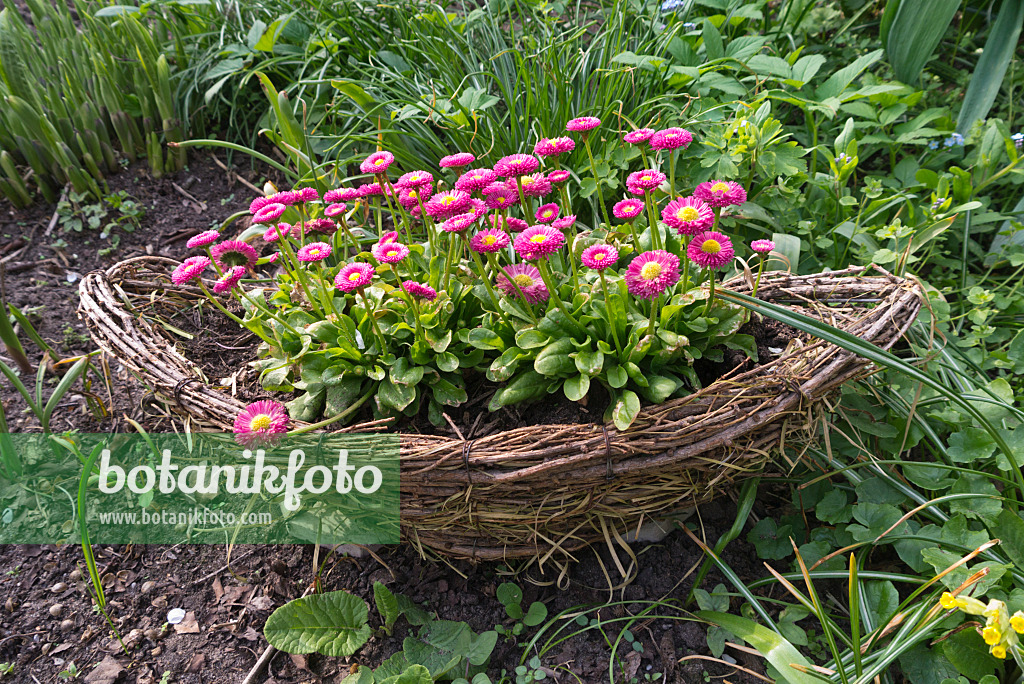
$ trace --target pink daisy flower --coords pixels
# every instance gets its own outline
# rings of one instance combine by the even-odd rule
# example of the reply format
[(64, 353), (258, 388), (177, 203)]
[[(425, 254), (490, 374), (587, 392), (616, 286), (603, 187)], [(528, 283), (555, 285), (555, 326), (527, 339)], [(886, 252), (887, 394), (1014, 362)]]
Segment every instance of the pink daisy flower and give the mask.
[(360, 197), (365, 197), (382, 196), (384, 192), (379, 183), (374, 182), (372, 183), (366, 183), (361, 185), (356, 189), (360, 192)]
[(515, 217), (506, 217), (506, 226), (509, 231), (518, 233), (527, 229), (529, 225), (525, 220)]
[(515, 284), (515, 285), (503, 274), (499, 274), (496, 280), (497, 287), (505, 294), (514, 297), (519, 296), (515, 286), (518, 286), (527, 302), (533, 304), (548, 301), (549, 293), (537, 268), (529, 264), (518, 263), (505, 268), (505, 271)]
[(239, 413), (234, 422), (235, 439), (241, 445), (250, 449), (259, 446), (277, 444), (287, 429), (289, 418), (282, 403), (270, 400), (261, 400), (249, 405)]
[(451, 233), (461, 233), (473, 225), (479, 217), (468, 213), (451, 217), (441, 223), (440, 227), (443, 231)]
[(280, 252), (275, 252), (266, 258), (266, 264), (272, 264), (276, 262), (280, 256)]
[(347, 209), (347, 204), (343, 203), (332, 203), (327, 206), (324, 211), (324, 215), (331, 218), (344, 214)]
[(633, 186), (647, 192), (655, 189), (663, 183), (667, 177), (662, 173), (653, 169), (647, 169), (629, 174), (627, 178), (627, 187)]
[(712, 227), (714, 223), (714, 214), (710, 206), (702, 200), (692, 197), (673, 199), (662, 211), (662, 220), (665, 224), (675, 228), (680, 235), (694, 235)]
[(468, 193), (456, 190), (434, 194), (424, 206), (425, 210), (430, 217), (436, 219), (444, 220), (460, 214), (464, 212), (470, 203), (471, 197)]
[(332, 253), (332, 249), (330, 245), (324, 242), (312, 242), (300, 248), (296, 254), (298, 260), (304, 262), (318, 262), (328, 257)]
[(236, 287), (246, 272), (245, 267), (240, 266), (236, 266), (225, 272), (221, 276), (214, 284), (212, 288), (213, 292), (219, 294), (226, 292)]
[(639, 200), (627, 198), (616, 203), (613, 207), (613, 215), (620, 220), (632, 221), (643, 212), (644, 206)]
[(342, 267), (334, 280), (335, 287), (344, 292), (351, 292), (362, 288), (370, 283), (374, 275), (374, 267), (368, 263), (362, 262), (353, 262)]
[(360, 164), (360, 171), (365, 174), (380, 174), (385, 172), (394, 161), (394, 156), (390, 152), (384, 151), (380, 151), (372, 154)]
[(301, 193), (297, 190), (288, 190), (275, 193), (268, 197), (271, 203), (281, 203), (290, 206), (301, 201)]
[(733, 205), (740, 205), (746, 202), (747, 196), (745, 189), (736, 182), (715, 180), (699, 184), (694, 191), (693, 196), (705, 201), (709, 206), (718, 208)]
[(534, 261), (555, 252), (565, 244), (565, 236), (558, 230), (548, 225), (532, 225), (516, 236), (514, 243), (514, 249), (519, 256), (528, 261)]
[(213, 243), (220, 239), (220, 233), (215, 230), (208, 230), (198, 234), (189, 239), (186, 244), (188, 248), (196, 248), (205, 246)]
[(476, 198), (472, 198), (465, 212), (473, 216), (478, 219), (487, 213), (488, 208), (482, 200)]
[(408, 256), (410, 252), (409, 248), (403, 244), (396, 242), (390, 242), (386, 243), (378, 243), (372, 247), (371, 252), (374, 258), (381, 263), (398, 263)]
[(768, 254), (777, 247), (773, 241), (766, 239), (759, 239), (753, 241), (750, 246), (753, 251), (759, 254)]
[(571, 177), (570, 171), (562, 169), (553, 171), (548, 174), (547, 179), (551, 184), (557, 184), (565, 182)]
[(468, 166), (476, 161), (476, 157), (469, 153), (461, 152), (443, 157), (440, 161), (440, 167), (445, 168), (454, 168), (456, 169)]
[(486, 168), (478, 168), (469, 170), (462, 174), (456, 181), (454, 185), (455, 189), (470, 193), (481, 190), (496, 180), (497, 175), (492, 169)]
[(494, 165), (494, 170), (497, 175), (508, 178), (512, 178), (534, 173), (539, 167), (539, 161), (534, 157), (530, 155), (520, 154), (514, 154), (502, 158)]
[[(549, 194), (553, 190), (552, 185), (543, 173), (537, 173), (520, 177), (519, 181), (522, 185), (523, 195), (527, 197), (543, 197)], [(507, 180), (510, 190), (518, 192), (518, 187), (513, 179)]]
[(260, 196), (253, 199), (250, 204), (249, 209), (250, 214), (254, 215), (261, 209), (268, 204), (272, 203), (269, 197), (264, 196)]
[(557, 219), (559, 212), (559, 208), (557, 204), (553, 203), (550, 203), (539, 206), (535, 212), (535, 219), (540, 223), (550, 223)]
[(211, 262), (209, 258), (205, 256), (195, 256), (186, 259), (175, 269), (171, 276), (172, 283), (179, 286), (201, 277), (202, 273), (208, 268)]
[(421, 201), (425, 202), (429, 200), (432, 194), (433, 188), (431, 184), (419, 186), (411, 186), (400, 190), (398, 196), (398, 201), (407, 209), (418, 205)]
[(685, 149), (692, 142), (693, 138), (692, 134), (687, 130), (673, 127), (657, 131), (650, 139), (650, 145), (652, 149), (659, 150), (673, 150), (681, 147)]
[(229, 240), (214, 245), (211, 249), (211, 255), (218, 265), (223, 269), (241, 265), (250, 268), (255, 265), (258, 255), (255, 249), (245, 242), (238, 240)]
[(470, 241), (470, 245), (473, 250), (480, 253), (491, 252), (496, 252), (507, 246), (511, 242), (508, 234), (497, 228), (492, 227), (479, 232), (474, 235)]
[(432, 302), (437, 296), (436, 290), (428, 285), (419, 283), (412, 280), (405, 280), (402, 284), (406, 292), (412, 296), (421, 299)]
[(597, 127), (601, 124), (601, 120), (595, 117), (589, 116), (575, 118), (567, 122), (566, 126), (566, 130), (574, 132), (578, 132), (589, 131)]
[(334, 221), (328, 218), (316, 218), (305, 221), (305, 230), (307, 234), (314, 232), (328, 234), (332, 234), (337, 231), (338, 227)]
[(563, 231), (572, 227), (575, 223), (577, 219), (576, 215), (566, 215), (555, 220), (551, 225), (555, 228)]
[(623, 136), (623, 140), (627, 143), (632, 144), (641, 144), (650, 140), (656, 131), (651, 128), (641, 128), (627, 133)]
[(570, 137), (559, 137), (555, 138), (543, 138), (535, 144), (534, 153), (541, 156), (556, 156), (573, 151), (575, 147), (575, 143)]
[(484, 200), (486, 206), (491, 209), (500, 209), (517, 204), (519, 200), (517, 191), (509, 188), (502, 184), (488, 186), (485, 191)]
[(286, 223), (280, 223), (271, 227), (262, 235), (265, 242), (275, 242), (288, 235), (292, 228), (292, 226)]
[(280, 218), (287, 209), (286, 205), (279, 203), (271, 203), (264, 206), (253, 215), (252, 222), (258, 224), (270, 223)]
[(713, 231), (708, 231), (695, 236), (691, 241), (687, 249), (687, 257), (701, 268), (716, 269), (723, 267), (734, 259), (734, 250), (730, 238), (721, 233)]
[(392, 243), (396, 242), (399, 236), (399, 231), (390, 231), (383, 234), (378, 240), (378, 244), (385, 244)]
[(678, 282), (680, 276), (679, 271), (680, 258), (663, 250), (654, 250), (640, 254), (632, 260), (626, 271), (624, 278), (629, 292), (638, 298), (652, 300)]
[(581, 255), (581, 263), (591, 269), (600, 271), (613, 266), (619, 257), (617, 249), (613, 246), (606, 244), (597, 244), (589, 247), (584, 250)]
[(340, 202), (351, 202), (362, 196), (360, 192), (357, 188), (347, 187), (329, 190), (325, 193), (323, 198), (325, 202), (331, 203)]
[(300, 201), (305, 203), (310, 202), (315, 202), (321, 198), (317, 189), (313, 187), (305, 187), (298, 190)]
[(432, 174), (423, 170), (416, 170), (402, 175), (398, 180), (397, 185), (404, 188), (421, 187), (429, 185), (433, 183), (434, 178)]

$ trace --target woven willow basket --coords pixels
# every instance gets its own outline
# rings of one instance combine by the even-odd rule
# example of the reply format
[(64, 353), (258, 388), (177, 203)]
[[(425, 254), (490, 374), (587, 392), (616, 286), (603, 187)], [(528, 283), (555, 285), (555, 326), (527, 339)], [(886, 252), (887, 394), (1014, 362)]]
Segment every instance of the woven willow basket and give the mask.
[[(821, 400), (869, 366), (866, 361), (840, 348), (805, 337), (777, 358), (752, 369), (733, 372), (691, 396), (644, 408), (630, 428), (622, 433), (609, 424), (548, 425), (523, 427), (471, 440), (413, 434), (401, 434), (402, 537), (419, 548), (451, 557), (485, 560), (533, 557), (542, 561), (556, 554), (563, 558), (596, 541), (613, 542), (650, 519), (706, 502), (744, 479), (759, 474), (771, 452), (787, 439), (810, 433), (823, 410)], [(236, 414), (246, 405), (224, 388), (210, 384), (199, 367), (175, 349), (175, 340), (155, 321), (203, 298), (197, 287), (171, 285), (168, 275), (178, 262), (158, 257), (143, 257), (118, 263), (106, 271), (90, 273), (80, 284), (80, 314), (100, 348), (127, 366), (167, 406), (206, 427), (231, 430)], [(838, 272), (804, 276), (774, 273), (764, 275), (758, 296), (824, 320), (882, 348), (890, 348), (910, 326), (924, 301), (919, 284), (884, 273), (868, 278), (860, 267)], [(725, 284), (731, 290), (750, 293), (750, 286), (739, 278)]]

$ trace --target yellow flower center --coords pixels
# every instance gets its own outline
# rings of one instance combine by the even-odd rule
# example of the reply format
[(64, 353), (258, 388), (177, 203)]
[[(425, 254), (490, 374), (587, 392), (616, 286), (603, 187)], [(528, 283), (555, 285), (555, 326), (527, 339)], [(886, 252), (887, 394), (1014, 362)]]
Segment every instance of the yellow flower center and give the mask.
[(982, 632), (985, 643), (991, 646), (999, 643), (1001, 639), (1001, 635), (999, 630), (996, 626), (986, 627)]
[(353, 282), (358, 281), (361, 277), (361, 273), (358, 271), (353, 271), (348, 277), (349, 282)]
[(417, 175), (413, 175), (410, 180), (416, 182), (414, 181), (418, 181), (422, 178), (421, 177)]
[(493, 245), (497, 242), (497, 238), (493, 235), (486, 235), (483, 239), (483, 244), (489, 246)]
[(265, 430), (271, 427), (272, 419), (268, 414), (259, 414), (252, 418), (250, 425), (250, 429), (255, 431), (258, 430)]
[(707, 254), (718, 254), (722, 248), (721, 244), (716, 239), (708, 239), (703, 242), (700, 247), (701, 251)]
[(441, 199), (441, 203), (446, 206), (450, 205), (454, 202), (455, 198), (451, 196), (447, 196)]
[(318, 256), (321, 252), (322, 251), (318, 248), (311, 248), (308, 253), (312, 256)]
[(525, 186), (530, 185), (534, 183), (534, 179), (531, 177), (527, 176), (523, 176), (522, 178), (521, 176), (521, 184)]
[(533, 279), (529, 275), (525, 274), (516, 274), (513, 279), (516, 284), (521, 288), (529, 287), (533, 285)]
[(677, 217), (680, 221), (689, 222), (696, 221), (700, 216), (699, 211), (695, 208), (691, 206), (685, 206), (677, 213)]
[(506, 198), (502, 196), (497, 198), (497, 201), (499, 205), (503, 205), (506, 201)]
[(543, 234), (538, 234), (531, 237), (530, 241), (535, 244), (542, 244), (548, 240), (548, 236)]
[(399, 254), (398, 250), (389, 250), (386, 254), (386, 256), (391, 257), (393, 257)]
[(652, 176), (650, 175), (645, 175), (641, 177), (641, 180), (648, 181), (652, 180)]
[(373, 163), (378, 166), (384, 164), (384, 159), (378, 159)]
[(725, 192), (729, 191), (730, 187), (728, 183), (719, 181), (713, 184), (711, 188), (711, 192)]
[(550, 210), (545, 210), (542, 215), (545, 218), (549, 218), (553, 215), (553, 211), (549, 209)]
[(410, 190), (407, 195), (407, 197), (412, 198), (417, 198), (418, 194), (416, 190)]
[(602, 252), (596, 252), (592, 255), (592, 259), (596, 262), (599, 263), (605, 260), (607, 255)]
[(1001, 645), (996, 645), (991, 650), (991, 654), (996, 657), (1000, 659), (1005, 659), (1007, 654), (1005, 647)]
[(658, 277), (662, 272), (662, 265), (654, 260), (645, 264), (641, 269), (640, 275), (644, 279), (650, 281)]

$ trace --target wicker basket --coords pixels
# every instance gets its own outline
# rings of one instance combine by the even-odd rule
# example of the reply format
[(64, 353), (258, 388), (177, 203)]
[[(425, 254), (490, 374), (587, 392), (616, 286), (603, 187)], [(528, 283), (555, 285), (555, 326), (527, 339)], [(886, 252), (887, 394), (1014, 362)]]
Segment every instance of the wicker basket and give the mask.
[[(592, 424), (530, 426), (469, 440), (413, 434), (401, 435), (403, 538), (424, 552), (428, 549), (445, 556), (485, 560), (564, 557), (598, 540), (613, 543), (648, 519), (706, 502), (736, 483), (761, 471), (772, 450), (787, 438), (812, 431), (822, 411), (822, 399), (868, 367), (867, 361), (834, 346), (804, 338), (804, 343), (765, 364), (728, 375), (691, 396), (644, 408), (628, 431)], [(143, 257), (118, 263), (106, 271), (90, 273), (80, 284), (80, 314), (100, 348), (123, 363), (168, 406), (207, 427), (228, 430), (245, 404), (223, 388), (210, 385), (195, 364), (175, 350), (173, 339), (153, 320), (203, 296), (197, 287), (170, 285), (169, 273), (178, 263), (161, 257)], [(774, 273), (764, 275), (758, 296), (817, 317), (886, 349), (892, 346), (910, 326), (922, 305), (923, 293), (919, 284), (884, 273), (868, 278), (859, 267), (839, 272), (802, 276)], [(737, 279), (725, 285), (734, 291), (750, 293), (747, 283)]]

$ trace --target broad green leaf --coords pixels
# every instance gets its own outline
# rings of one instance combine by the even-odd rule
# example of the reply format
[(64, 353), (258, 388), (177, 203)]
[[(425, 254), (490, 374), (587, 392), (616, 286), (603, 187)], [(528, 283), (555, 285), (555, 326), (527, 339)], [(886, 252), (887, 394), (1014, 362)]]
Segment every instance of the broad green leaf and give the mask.
[(930, 0), (926, 2), (904, 1), (900, 3), (889, 29), (885, 42), (885, 49), (896, 79), (909, 84), (917, 81), (922, 69), (931, 57), (961, 4), (960, 0)]
[(976, 681), (994, 673), (996, 669), (996, 660), (988, 653), (988, 647), (977, 632), (969, 629), (958, 632), (942, 642), (941, 647), (943, 653), (959, 672)]
[(1002, 0), (999, 12), (988, 28), (989, 33), (981, 57), (974, 69), (957, 119), (957, 131), (965, 136), (976, 121), (986, 118), (1000, 90), (1006, 72), (1018, 44), (1024, 19), (1024, 3), (1019, 0)]
[(590, 386), (590, 376), (582, 374), (566, 379), (563, 385), (563, 391), (567, 399), (571, 401), (580, 401), (588, 393)]
[(1017, 513), (1010, 510), (1003, 510), (996, 519), (995, 525), (990, 528), (991, 532), (1001, 540), (1000, 549), (1018, 568), (1024, 568), (1024, 522)]
[(541, 624), (546, 620), (548, 613), (548, 609), (544, 603), (538, 601), (532, 603), (523, 618), (523, 623), (528, 627), (533, 627)]
[(322, 594), (314, 594), (294, 600), (276, 609), (267, 620), (264, 629), (264, 634), (271, 645), (287, 653), (302, 654), (316, 652), (333, 657), (348, 657), (355, 653), (371, 636), (372, 631), (368, 625), (368, 607), (365, 601), (345, 591), (335, 591)]
[(373, 587), (375, 603), (382, 622), (385, 628), (389, 633), (400, 615), (400, 611), (397, 598), (383, 583), (375, 580)]
[(621, 431), (627, 429), (633, 422), (640, 411), (641, 405), (639, 398), (636, 393), (630, 390), (625, 390), (615, 404), (613, 410), (613, 421), (617, 429)]

